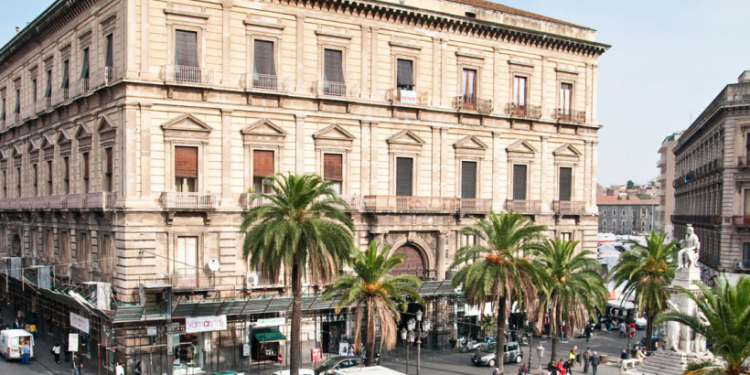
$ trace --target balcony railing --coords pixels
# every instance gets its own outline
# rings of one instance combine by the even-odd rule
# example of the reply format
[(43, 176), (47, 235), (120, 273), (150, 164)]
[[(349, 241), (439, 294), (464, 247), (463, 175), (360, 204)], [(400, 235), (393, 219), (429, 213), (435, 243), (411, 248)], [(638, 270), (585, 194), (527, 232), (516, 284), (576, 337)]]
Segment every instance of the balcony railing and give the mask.
[(492, 199), (475, 199), (459, 198), (459, 211), (467, 213), (486, 213), (490, 211), (492, 206)]
[(41, 113), (45, 111), (51, 107), (51, 97), (44, 97), (36, 101), (35, 108), (35, 112), (37, 113)]
[(192, 84), (210, 84), (219, 83), (220, 79), (220, 74), (211, 70), (199, 67), (172, 65), (166, 65), (162, 67), (161, 75), (165, 82)]
[(80, 78), (82, 79), (73, 80), (72, 85), (70, 89), (70, 95), (73, 99), (81, 96), (87, 93), (89, 89), (89, 78)]
[(436, 197), (400, 196), (364, 196), (364, 211), (388, 211), (397, 212), (401, 211), (418, 212), (456, 212), (458, 208), (458, 201), (456, 198)]
[(221, 287), (235, 287), (244, 285), (245, 281), (245, 277), (242, 275), (226, 275), (208, 276), (204, 275), (198, 276), (194, 274), (176, 274), (170, 276), (170, 282), (174, 290), (209, 290)]
[(71, 281), (75, 283), (80, 283), (90, 281), (90, 271), (86, 268), (87, 264), (82, 266), (71, 266), (70, 271)]
[(278, 78), (276, 75), (258, 74), (252, 74), (252, 88), (256, 89), (265, 90), (270, 90), (274, 91), (278, 90)]
[(458, 96), (454, 98), (454, 108), (463, 111), (475, 111), (484, 114), (488, 114), (492, 113), (492, 100), (479, 98), (475, 96)]
[(525, 118), (534, 119), (540, 119), (542, 116), (542, 110), (541, 106), (529, 105), (520, 106), (515, 103), (508, 103), (506, 110), (506, 115), (513, 117)]
[(415, 90), (406, 90), (394, 88), (387, 91), (386, 100), (392, 103), (397, 103), (411, 105), (418, 105), (425, 106), (429, 105), (429, 92), (425, 91), (420, 92)]
[(689, 224), (719, 225), (721, 224), (721, 216), (717, 215), (671, 215), (671, 219), (672, 223)]
[(561, 214), (579, 214), (585, 212), (585, 202), (565, 201), (553, 201), (553, 209), (556, 213)]
[(70, 194), (67, 198), (67, 209), (81, 209), (86, 207), (86, 198), (87, 198), (86, 194)]
[(63, 103), (69, 99), (69, 89), (67, 88), (61, 88), (52, 92), (51, 102), (51, 106), (55, 106), (59, 105)]
[(584, 111), (568, 110), (564, 112), (561, 108), (558, 108), (554, 115), (557, 120), (563, 122), (567, 122), (581, 124), (585, 123), (586, 119), (586, 112)]
[(38, 196), (33, 199), (32, 205), (34, 209), (41, 210), (49, 208), (49, 197), (45, 196)]
[(347, 86), (346, 82), (322, 81), (316, 81), (313, 86), (313, 88), (318, 95), (334, 96), (341, 97), (348, 97), (349, 95), (347, 90)]
[(732, 219), (732, 224), (738, 226), (750, 226), (750, 216), (733, 216)]
[(517, 200), (509, 199), (506, 200), (505, 209), (511, 212), (523, 213), (536, 214), (541, 213), (541, 201), (535, 200)]
[(165, 210), (212, 210), (216, 209), (217, 203), (217, 195), (212, 193), (192, 193), (170, 192), (163, 192), (160, 201)]
[(112, 83), (114, 74), (114, 67), (105, 67), (102, 69), (100, 69), (92, 73), (90, 87), (94, 89), (101, 87), (110, 85)]
[(270, 200), (263, 198), (257, 198), (253, 201), (253, 194), (249, 193), (244, 193), (240, 195), (239, 203), (241, 207), (244, 211), (248, 211), (250, 208), (268, 203), (270, 203)]
[(67, 208), (67, 196), (55, 195), (57, 196), (53, 196), (49, 197), (49, 208), (52, 209), (63, 209)]
[(86, 208), (100, 210), (109, 210), (114, 208), (116, 200), (116, 192), (98, 192), (96, 193), (88, 193), (86, 201)]

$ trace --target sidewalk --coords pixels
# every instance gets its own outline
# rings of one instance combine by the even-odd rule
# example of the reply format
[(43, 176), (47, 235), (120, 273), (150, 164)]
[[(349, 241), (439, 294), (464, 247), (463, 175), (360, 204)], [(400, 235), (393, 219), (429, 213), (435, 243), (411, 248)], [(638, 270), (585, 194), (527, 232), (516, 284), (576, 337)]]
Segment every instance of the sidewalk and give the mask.
[[(55, 363), (54, 356), (51, 352), (51, 349), (54, 344), (49, 337), (44, 334), (37, 332), (34, 350), (35, 357), (33, 360), (39, 363), (40, 365), (56, 375), (68, 375), (72, 374), (72, 362), (65, 362), (64, 347), (61, 356), (61, 364)], [(84, 368), (80, 375), (86, 375), (99, 374), (96, 358), (90, 360), (84, 359)], [(0, 304), (0, 309), (2, 313), (3, 320), (0, 324), (6, 324), (10, 325), (14, 322), (15, 312), (10, 309), (6, 304)], [(107, 374), (106, 368), (102, 367), (101, 374)], [(109, 372), (113, 375), (113, 370)]]

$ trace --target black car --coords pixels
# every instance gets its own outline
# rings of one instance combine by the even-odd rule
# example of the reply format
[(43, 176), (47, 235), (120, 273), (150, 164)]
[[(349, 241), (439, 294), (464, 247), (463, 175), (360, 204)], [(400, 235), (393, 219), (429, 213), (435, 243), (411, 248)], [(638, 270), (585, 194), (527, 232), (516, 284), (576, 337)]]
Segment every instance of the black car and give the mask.
[(315, 374), (318, 375), (325, 374), (329, 370), (337, 370), (354, 367), (360, 366), (361, 362), (361, 358), (356, 356), (336, 356), (329, 359), (322, 363), (321, 366), (315, 369)]

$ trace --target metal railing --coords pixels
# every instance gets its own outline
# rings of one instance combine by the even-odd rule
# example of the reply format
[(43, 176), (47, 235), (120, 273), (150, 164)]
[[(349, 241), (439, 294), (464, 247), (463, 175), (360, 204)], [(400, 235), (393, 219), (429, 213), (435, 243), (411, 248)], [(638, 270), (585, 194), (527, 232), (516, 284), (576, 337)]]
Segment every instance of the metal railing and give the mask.
[(98, 192), (96, 193), (88, 193), (86, 201), (86, 208), (92, 209), (103, 210), (113, 209), (115, 205), (116, 199), (116, 192)]
[(440, 197), (397, 196), (364, 196), (363, 198), (365, 211), (400, 211), (423, 212), (454, 212), (458, 211), (458, 199), (454, 198)]
[(671, 219), (672, 223), (694, 224), (717, 225), (721, 225), (721, 216), (717, 215), (683, 215), (680, 214), (676, 215), (671, 215)]
[(475, 111), (484, 114), (488, 114), (492, 113), (492, 100), (479, 98), (476, 95), (464, 97), (465, 96), (458, 96), (454, 98), (454, 108), (459, 110), (470, 111)]
[(171, 192), (162, 192), (160, 200), (163, 207), (168, 210), (211, 210), (216, 209), (217, 203), (217, 195), (213, 193), (193, 193)]
[(490, 211), (492, 206), (492, 199), (477, 199), (459, 198), (459, 209), (461, 212), (478, 213), (486, 213)]
[(347, 86), (345, 82), (323, 81), (320, 89), (323, 95), (332, 96), (347, 97), (348, 95), (347, 90)]
[(220, 79), (220, 74), (208, 69), (205, 69), (200, 67), (171, 65), (166, 65), (162, 67), (162, 77), (166, 82), (185, 83), (195, 83), (206, 84), (217, 83)]
[(541, 201), (537, 200), (520, 200), (508, 199), (505, 203), (505, 209), (510, 212), (527, 213), (541, 213)]
[(513, 117), (525, 118), (536, 119), (540, 119), (542, 116), (542, 107), (534, 105), (526, 105), (520, 106), (515, 103), (509, 103), (506, 107), (506, 115)]
[(558, 108), (554, 114), (555, 119), (562, 122), (567, 122), (581, 124), (585, 123), (586, 119), (586, 111), (568, 110), (564, 112), (562, 108)]
[(256, 89), (267, 90), (274, 90), (274, 91), (278, 89), (278, 78), (276, 75), (258, 74), (252, 74), (252, 87)]
[(553, 201), (553, 210), (559, 214), (577, 214), (585, 212), (585, 202), (567, 201)]

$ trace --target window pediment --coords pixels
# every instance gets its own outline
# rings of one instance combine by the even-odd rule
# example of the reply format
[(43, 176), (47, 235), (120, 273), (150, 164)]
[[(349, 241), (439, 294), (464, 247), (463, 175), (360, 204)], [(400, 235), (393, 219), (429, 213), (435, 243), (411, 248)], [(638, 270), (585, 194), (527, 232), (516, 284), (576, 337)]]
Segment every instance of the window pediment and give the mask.
[(46, 150), (47, 149), (53, 148), (56, 143), (57, 145), (57, 142), (59, 134), (58, 132), (53, 132), (51, 133), (43, 134), (42, 138), (41, 147), (40, 145), (41, 148)]
[(516, 158), (533, 159), (537, 151), (527, 140), (517, 140), (517, 141), (508, 146), (506, 149), (509, 158)]
[(281, 127), (270, 120), (265, 118), (262, 118), (252, 123), (240, 131), (243, 137), (243, 141), (245, 144), (252, 143), (259, 143), (268, 142), (276, 144), (280, 146), (283, 144), (284, 140), (288, 133)]
[(480, 157), (484, 155), (487, 148), (487, 145), (474, 135), (468, 135), (453, 144), (456, 154), (464, 155), (468, 155)]
[(564, 161), (575, 162), (579, 161), (582, 153), (569, 143), (566, 143), (561, 146), (552, 152), (556, 161)]
[(23, 156), (24, 150), (27, 146), (26, 146), (25, 142), (21, 141), (14, 144), (13, 143), (12, 152), (13, 157), (19, 158)]
[(210, 133), (213, 129), (213, 128), (192, 114), (186, 113), (175, 118), (163, 124), (161, 127), (164, 133), (165, 139), (183, 139), (207, 141)]
[(99, 133), (100, 143), (105, 144), (109, 144), (114, 143), (115, 138), (116, 134), (116, 127), (108, 116), (105, 115), (98, 120), (96, 131)]
[(85, 124), (81, 123), (77, 125), (73, 134), (74, 138), (78, 140), (78, 146), (79, 152), (83, 152), (91, 150), (91, 144), (92, 136), (91, 130)]
[(0, 160), (6, 160), (10, 157), (11, 153), (11, 148), (7, 147), (5, 148), (0, 149)]
[(59, 147), (60, 153), (61, 156), (65, 156), (70, 154), (72, 142), (72, 137), (68, 133), (68, 132), (64, 130), (60, 130), (57, 137), (57, 143)]
[(339, 125), (337, 124), (332, 124), (322, 129), (312, 135), (315, 140), (316, 147), (338, 148), (351, 148), (355, 136)]
[(27, 145), (27, 151), (30, 156), (30, 163), (34, 163), (38, 162), (41, 150), (40, 145), (41, 147), (42, 139), (41, 137), (35, 137), (37, 138), (30, 139)]
[(388, 143), (391, 150), (413, 151), (417, 151), (421, 150), (422, 145), (425, 144), (424, 140), (416, 134), (410, 130), (403, 130), (386, 139), (387, 144)]

